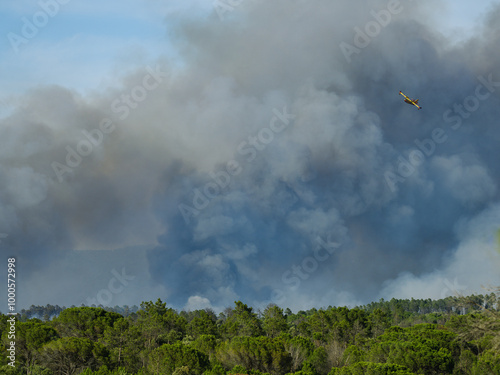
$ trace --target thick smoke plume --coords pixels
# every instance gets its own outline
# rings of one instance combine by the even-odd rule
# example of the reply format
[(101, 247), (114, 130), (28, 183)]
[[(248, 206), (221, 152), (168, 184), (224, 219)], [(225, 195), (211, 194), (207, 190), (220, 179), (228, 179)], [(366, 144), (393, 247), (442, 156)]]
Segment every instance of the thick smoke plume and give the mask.
[[(20, 304), (80, 304), (97, 295), (123, 267), (134, 277), (110, 303), (132, 304), (159, 297), (178, 308), (226, 307), (239, 299), (257, 307), (272, 302), (295, 309), (333, 305), (355, 305), (390, 297), (440, 298), (454, 293), (481, 292), (481, 285), (499, 284), (499, 256), (495, 239), (500, 223), (499, 189), (500, 99), (500, 6), (492, 9), (471, 39), (454, 44), (438, 32), (433, 21), (439, 1), (266, 1), (246, 0), (221, 19), (215, 9), (209, 18), (167, 20), (168, 31), (183, 62), (161, 59), (123, 78), (122, 82), (104, 92), (84, 96), (64, 87), (39, 87), (24, 95), (18, 108), (0, 121), (0, 207), (0, 231), (9, 235), (0, 243), (6, 253), (17, 256), (24, 287)], [(403, 102), (399, 91), (420, 99), (421, 111)], [(101, 299), (108, 303), (110, 294), (101, 292)], [(89, 269), (96, 274), (89, 280)]]

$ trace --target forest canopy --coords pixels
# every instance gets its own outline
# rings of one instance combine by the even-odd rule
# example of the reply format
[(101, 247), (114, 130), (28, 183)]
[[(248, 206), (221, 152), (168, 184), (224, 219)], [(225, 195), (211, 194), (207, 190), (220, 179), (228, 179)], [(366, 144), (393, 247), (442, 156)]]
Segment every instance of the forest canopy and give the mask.
[(0, 373), (10, 375), (142, 375), (165, 374), (170, 375), (191, 374), (195, 375), (260, 374), (328, 375), (373, 374), (391, 375), (432, 374), (500, 374), (500, 318), (499, 299), (495, 293), (465, 297), (450, 297), (439, 300), (382, 300), (358, 307), (332, 307), (295, 312), (270, 304), (264, 311), (256, 310), (240, 301), (218, 314), (209, 309), (177, 312), (161, 300), (144, 302), (138, 307), (83, 307), (35, 306), (22, 311), (15, 323), (15, 363), (10, 356), (12, 316), (0, 315), (0, 332), (3, 343), (0, 354)]

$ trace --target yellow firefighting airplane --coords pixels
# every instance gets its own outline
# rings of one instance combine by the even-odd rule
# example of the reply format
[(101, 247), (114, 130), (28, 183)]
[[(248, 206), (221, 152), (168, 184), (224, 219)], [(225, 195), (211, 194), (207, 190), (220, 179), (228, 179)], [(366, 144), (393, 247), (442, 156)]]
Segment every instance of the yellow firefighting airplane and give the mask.
[(418, 105), (419, 98), (415, 100), (411, 99), (400, 91), (399, 90), (399, 94), (400, 94), (405, 98), (404, 101), (405, 102), (409, 104), (415, 105), (419, 110), (422, 108), (422, 107)]

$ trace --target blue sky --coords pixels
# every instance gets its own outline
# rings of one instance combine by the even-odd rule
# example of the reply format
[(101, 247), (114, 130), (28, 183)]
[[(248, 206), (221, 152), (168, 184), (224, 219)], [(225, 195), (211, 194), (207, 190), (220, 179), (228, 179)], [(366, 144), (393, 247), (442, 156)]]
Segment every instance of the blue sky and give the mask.
[[(237, 299), (261, 307), (272, 300), (273, 291), (281, 290), (287, 298), (282, 304), (296, 309), (338, 304), (353, 305), (391, 297), (439, 298), (459, 292), (481, 292), (481, 284), (499, 283), (496, 232), (500, 225), (500, 170), (493, 150), (498, 150), (498, 92), (480, 91), (482, 100), (470, 96), (487, 76), (499, 77), (495, 41), (495, 19), (483, 28), (483, 15), (498, 10), (498, 1), (402, 1), (404, 9), (348, 62), (338, 45), (353, 42), (355, 28), (369, 24), (371, 11), (386, 8), (386, 0), (334, 1), (241, 0), (228, 20), (220, 20), (210, 0), (68, 1), (17, 52), (10, 43), (9, 32), (21, 36), (24, 19), (33, 20), (42, 7), (57, 0), (23, 1), (0, 4), (0, 72), (0, 224), (1, 244), (21, 262), (20, 305), (42, 304), (77, 305), (91, 301), (130, 305), (161, 297), (179, 308), (226, 307)], [(421, 165), (390, 190), (384, 177), (388, 171), (401, 169), (401, 162), (439, 126), (447, 129), (447, 141), (436, 146)], [(244, 171), (188, 221), (178, 207), (196, 204), (194, 199), (236, 159)], [(113, 118), (115, 129), (98, 140), (98, 144), (61, 178), (54, 174), (54, 162), (61, 163), (93, 132), (104, 118)], [(132, 93), (146, 93), (122, 119), (112, 109), (112, 103)], [(329, 239), (342, 245), (327, 260), (314, 266), (310, 249), (318, 253)], [(106, 287), (118, 273), (130, 275), (124, 291), (106, 300)], [(447, 112), (464, 104), (473, 111), (457, 118), (462, 126), (451, 132)], [(420, 96), (421, 112), (402, 104), (397, 90)], [(292, 113), (293, 125), (282, 132), (274, 131), (278, 113)], [(298, 263), (313, 269), (306, 277), (290, 276)], [(163, 72), (156, 81), (151, 81), (151, 69)], [(263, 144), (254, 145), (258, 134)]]
[(159, 1), (150, 0), (141, 2), (135, 1), (78, 1), (73, 0), (65, 4), (58, 4), (59, 9), (27, 44), (21, 44), (17, 53), (7, 37), (10, 32), (22, 36), (23, 18), (32, 21), (35, 14), (42, 10), (38, 2), (29, 2), (3, 3), (0, 7), (1, 27), (1, 45), (0, 66), (3, 73), (3, 81), (0, 96), (4, 97), (14, 94), (19, 94), (37, 85), (56, 84), (82, 91), (97, 89), (113, 83), (114, 78), (128, 71), (152, 61), (163, 55), (170, 56), (174, 55), (170, 45), (167, 30), (169, 17), (175, 21), (176, 17), (204, 15), (212, 9), (208, 2), (196, 1), (170, 1), (167, 5)]

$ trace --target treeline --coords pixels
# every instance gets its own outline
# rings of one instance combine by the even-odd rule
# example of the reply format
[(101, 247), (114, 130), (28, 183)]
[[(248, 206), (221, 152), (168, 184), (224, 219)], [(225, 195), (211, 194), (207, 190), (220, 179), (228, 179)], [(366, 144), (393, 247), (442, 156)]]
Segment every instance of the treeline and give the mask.
[(8, 316), (0, 314), (0, 332), (3, 343), (0, 354), (0, 374), (15, 375), (127, 375), (180, 374), (207, 375), (245, 374), (343, 375), (358, 374), (396, 375), (423, 374), (500, 374), (500, 313), (498, 297), (493, 293), (485, 296), (451, 297), (440, 300), (400, 300), (382, 301), (354, 308), (334, 307), (296, 312), (270, 304), (264, 311), (256, 311), (240, 301), (218, 315), (209, 309), (177, 312), (159, 299), (155, 302), (143, 302), (137, 311), (126, 310), (127, 315), (97, 307), (74, 307), (63, 309), (53, 318), (40, 311), (36, 314), (47, 319), (33, 318), (26, 312), (16, 324), (15, 354), (16, 358), (15, 367), (10, 366), (8, 350), (10, 345)]
[[(37, 306), (33, 305), (29, 308), (20, 310), (19, 314), (19, 318), (21, 321), (25, 321), (29, 319), (35, 318), (39, 319), (43, 321), (48, 321), (57, 316), (67, 307), (61, 307), (57, 305), (52, 305), (48, 304), (45, 306)], [(117, 312), (118, 313), (125, 317), (133, 313), (136, 313), (139, 309), (139, 307), (135, 305), (131, 307), (127, 306), (128, 305), (123, 306), (105, 307), (101, 305), (97, 306), (91, 306), (93, 307), (100, 307), (107, 311)], [(73, 305), (71, 308), (77, 307)]]

